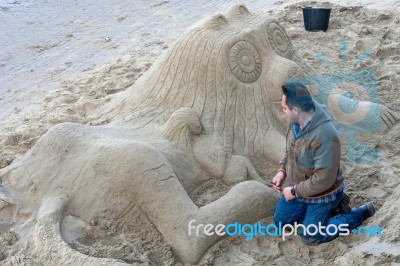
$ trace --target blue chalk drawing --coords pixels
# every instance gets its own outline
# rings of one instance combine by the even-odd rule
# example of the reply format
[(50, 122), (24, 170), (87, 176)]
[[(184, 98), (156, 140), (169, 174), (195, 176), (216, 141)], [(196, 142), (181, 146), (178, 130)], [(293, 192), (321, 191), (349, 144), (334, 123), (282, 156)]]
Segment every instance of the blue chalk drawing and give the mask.
[[(373, 55), (372, 51), (368, 50), (361, 54), (359, 58), (352, 64), (347, 65), (347, 41), (342, 38), (339, 42), (339, 50), (341, 62), (340, 66), (335, 65), (329, 58), (319, 52), (316, 55), (316, 59), (334, 69), (341, 69), (346, 71), (332, 73), (315, 76), (309, 76), (291, 79), (290, 78), (289, 82), (295, 81), (303, 83), (305, 85), (315, 85), (319, 88), (318, 94), (313, 96), (320, 103), (326, 105), (330, 93), (342, 83), (351, 83), (362, 87), (368, 95), (370, 102), (379, 103), (378, 86), (377, 75), (375, 69), (351, 70), (366, 60)], [(338, 130), (340, 135), (347, 140), (347, 161), (352, 163), (369, 164), (375, 164), (379, 162), (381, 158), (380, 152), (373, 146), (359, 143), (359, 137), (363, 134), (367, 134), (381, 131), (383, 127), (380, 115), (379, 104), (371, 106), (369, 111), (355, 123), (351, 125), (345, 124), (332, 118), (333, 122)], [(341, 111), (350, 115), (358, 109), (359, 103), (357, 100), (353, 100), (354, 95), (350, 92), (340, 95), (339, 103), (339, 107)]]

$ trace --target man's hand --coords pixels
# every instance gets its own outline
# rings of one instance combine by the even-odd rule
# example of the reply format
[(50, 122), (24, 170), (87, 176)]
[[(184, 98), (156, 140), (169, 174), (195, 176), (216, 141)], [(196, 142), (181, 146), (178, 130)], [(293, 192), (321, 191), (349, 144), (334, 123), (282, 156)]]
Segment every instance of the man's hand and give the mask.
[(293, 187), (291, 186), (289, 187), (287, 187), (283, 189), (283, 192), (282, 192), (287, 202), (288, 201), (289, 201), (295, 198), (295, 196), (291, 194), (291, 190)]
[(272, 183), (274, 190), (280, 193), (282, 192), (282, 186), (285, 180), (285, 173), (284, 173), (280, 171), (280, 172), (277, 173), (272, 180)]

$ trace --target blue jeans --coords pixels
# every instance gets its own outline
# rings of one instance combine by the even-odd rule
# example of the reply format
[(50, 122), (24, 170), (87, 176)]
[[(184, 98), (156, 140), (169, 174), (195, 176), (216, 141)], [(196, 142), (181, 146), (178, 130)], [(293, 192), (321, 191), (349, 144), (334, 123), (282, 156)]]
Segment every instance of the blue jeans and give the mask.
[[(312, 224), (317, 226), (320, 221), (322, 226), (328, 226), (332, 224), (337, 227), (341, 224), (348, 224), (348, 226), (341, 226), (346, 229), (351, 230), (362, 224), (363, 220), (363, 216), (361, 211), (358, 207), (347, 213), (332, 217), (331, 214), (332, 209), (336, 208), (343, 197), (343, 192), (338, 192), (336, 200), (328, 203), (307, 203), (299, 201), (296, 198), (287, 202), (282, 194), (281, 197), (277, 205), (274, 216), (274, 220), (277, 225), (281, 222), (283, 224), (293, 224), (297, 221), (297, 224), (302, 224), (306, 227)], [(340, 231), (338, 230), (336, 234), (332, 235), (327, 234), (324, 232), (313, 235), (304, 235), (301, 229), (298, 233), (305, 244), (312, 245), (316, 245), (321, 243), (328, 242), (339, 236)], [(335, 230), (329, 230), (330, 234)]]

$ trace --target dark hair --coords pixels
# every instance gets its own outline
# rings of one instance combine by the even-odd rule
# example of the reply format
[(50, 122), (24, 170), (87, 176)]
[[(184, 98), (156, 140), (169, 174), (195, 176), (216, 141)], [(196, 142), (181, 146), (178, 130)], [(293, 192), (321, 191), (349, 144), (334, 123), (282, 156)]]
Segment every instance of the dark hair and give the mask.
[(294, 107), (298, 108), (302, 111), (307, 112), (313, 109), (315, 109), (315, 105), (310, 93), (307, 88), (307, 87), (302, 84), (298, 82), (293, 82), (291, 83), (287, 83), (282, 86), (282, 90), (284, 95), (286, 96), (287, 102), (286, 102), (290, 110)]

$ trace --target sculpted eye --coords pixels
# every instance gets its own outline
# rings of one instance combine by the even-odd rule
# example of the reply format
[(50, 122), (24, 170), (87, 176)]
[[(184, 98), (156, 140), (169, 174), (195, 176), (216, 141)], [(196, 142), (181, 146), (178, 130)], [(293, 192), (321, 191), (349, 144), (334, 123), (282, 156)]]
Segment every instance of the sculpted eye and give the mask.
[(257, 81), (261, 74), (262, 66), (262, 61), (259, 53), (255, 47), (251, 43), (247, 41), (239, 41), (234, 44), (231, 48), (229, 54), (229, 63), (230, 69), (234, 76), (239, 80), (245, 83), (251, 83)]
[(277, 23), (274, 21), (270, 21), (270, 22), (266, 24), (267, 34), (268, 40), (271, 46), (271, 47), (276, 54), (285, 58), (292, 60), (293, 54), (293, 48), (289, 38), (287, 34), (283, 28)]

